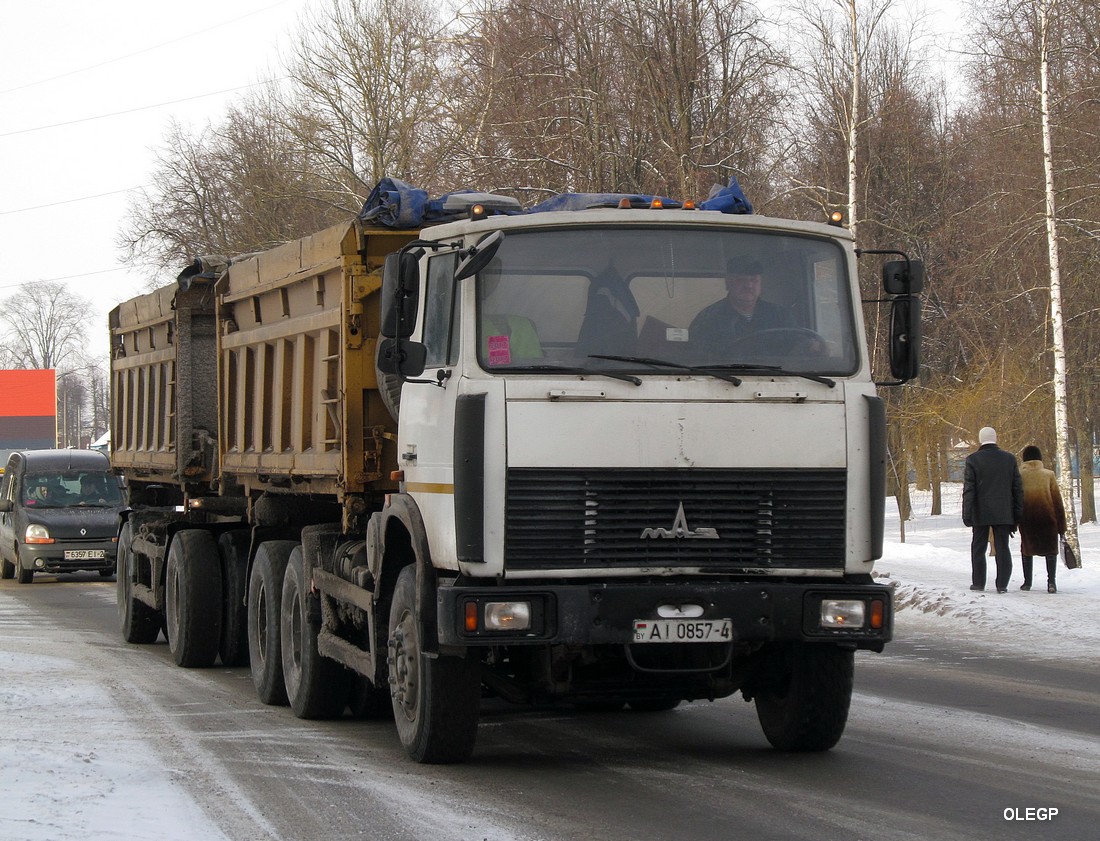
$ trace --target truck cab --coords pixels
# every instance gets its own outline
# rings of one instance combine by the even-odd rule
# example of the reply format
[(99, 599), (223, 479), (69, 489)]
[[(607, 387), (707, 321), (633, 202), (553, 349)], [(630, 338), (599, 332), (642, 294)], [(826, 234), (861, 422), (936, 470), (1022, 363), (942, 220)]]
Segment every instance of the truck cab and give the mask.
[[(783, 749), (826, 749), (840, 737), (850, 700), (853, 650), (881, 650), (893, 630), (890, 589), (872, 582), (873, 562), (881, 555), (886, 418), (872, 378), (856, 279), (856, 251), (849, 231), (830, 225), (698, 211), (623, 207), (477, 219), (434, 228), (404, 250), (416, 260), (394, 260), (383, 293), (383, 369), (401, 381), (398, 449), (401, 489), (376, 516), (375, 531), (385, 541), (422, 546), (420, 619), (436, 636), (417, 640), (429, 651), (478, 661), (486, 685), (508, 698), (665, 708), (690, 699), (723, 697), (739, 690), (755, 701), (768, 739)], [(897, 296), (893, 368), (913, 372), (916, 323), (909, 306), (920, 268), (907, 260), (888, 263), (883, 280)], [(739, 312), (737, 297), (756, 297), (750, 315)]]

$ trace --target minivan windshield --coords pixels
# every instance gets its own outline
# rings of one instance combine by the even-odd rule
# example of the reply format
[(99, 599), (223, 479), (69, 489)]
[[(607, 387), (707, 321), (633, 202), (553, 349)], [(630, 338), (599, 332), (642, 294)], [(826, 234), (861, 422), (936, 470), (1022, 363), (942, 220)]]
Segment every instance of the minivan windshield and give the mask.
[(860, 365), (845, 252), (835, 241), (809, 236), (712, 227), (586, 227), (508, 233), (493, 261), (477, 276), (478, 359), (488, 372), (621, 371), (641, 376), (697, 370), (703, 373), (733, 372), (833, 376), (853, 374)]
[(76, 470), (72, 471), (52, 471), (26, 474), (23, 483), (24, 504), (28, 507), (39, 508), (92, 507), (119, 507), (122, 503), (122, 495), (116, 476), (105, 471)]

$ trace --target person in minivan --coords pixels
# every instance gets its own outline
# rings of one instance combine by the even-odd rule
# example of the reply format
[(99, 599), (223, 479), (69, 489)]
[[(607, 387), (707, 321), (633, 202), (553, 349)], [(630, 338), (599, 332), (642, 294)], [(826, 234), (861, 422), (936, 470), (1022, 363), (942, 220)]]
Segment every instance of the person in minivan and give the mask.
[(47, 505), (54, 506), (64, 505), (67, 495), (60, 483), (55, 477), (39, 476), (40, 477), (28, 478), (26, 485), (28, 490), (26, 496), (26, 504), (41, 506)]
[(107, 492), (105, 478), (91, 474), (84, 474), (81, 478), (81, 501), (89, 503), (107, 503)]

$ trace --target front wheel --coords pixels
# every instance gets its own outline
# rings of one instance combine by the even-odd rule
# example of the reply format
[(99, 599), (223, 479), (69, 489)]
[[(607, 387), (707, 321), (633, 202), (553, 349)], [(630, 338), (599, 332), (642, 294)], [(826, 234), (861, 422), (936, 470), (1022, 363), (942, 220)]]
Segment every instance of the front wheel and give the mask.
[(171, 653), (177, 665), (190, 668), (204, 668), (214, 665), (221, 633), (222, 593), (221, 574), (216, 545), (213, 536), (203, 529), (186, 529), (176, 534), (169, 550), (166, 568), (165, 602), (166, 632)]
[(15, 574), (15, 564), (9, 561), (5, 558), (0, 557), (0, 579), (8, 580), (13, 578)]
[(19, 584), (28, 584), (32, 583), (34, 573), (33, 569), (24, 567), (18, 557), (17, 552), (14, 566), (16, 579)]
[(812, 752), (829, 750), (838, 742), (844, 730), (850, 705), (854, 679), (854, 652), (826, 644), (792, 644), (784, 650), (766, 682), (755, 694), (756, 709), (764, 734), (773, 747), (783, 751)]
[(347, 705), (352, 674), (338, 663), (320, 655), (317, 644), (319, 628), (310, 620), (308, 601), (310, 586), (306, 577), (302, 546), (296, 546), (291, 553), (286, 568), (281, 596), (280, 627), (284, 681), (290, 706), (297, 717), (305, 719), (339, 718)]
[(417, 762), (435, 764), (462, 762), (472, 754), (476, 737), (480, 703), (480, 664), (465, 657), (445, 656), (427, 657), (422, 648), (419, 617), (416, 602), (416, 568), (411, 565), (404, 568), (399, 575), (390, 611), (387, 661), (393, 710), (399, 737), (408, 755)]

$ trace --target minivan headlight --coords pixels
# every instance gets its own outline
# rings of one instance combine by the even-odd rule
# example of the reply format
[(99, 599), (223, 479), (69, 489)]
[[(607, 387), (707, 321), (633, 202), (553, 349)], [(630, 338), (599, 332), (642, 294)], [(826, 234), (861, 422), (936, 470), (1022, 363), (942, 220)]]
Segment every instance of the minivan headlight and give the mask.
[(50, 536), (49, 532), (46, 526), (39, 524), (32, 524), (27, 527), (25, 535), (25, 543), (30, 544), (51, 544), (55, 542)]

